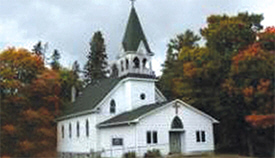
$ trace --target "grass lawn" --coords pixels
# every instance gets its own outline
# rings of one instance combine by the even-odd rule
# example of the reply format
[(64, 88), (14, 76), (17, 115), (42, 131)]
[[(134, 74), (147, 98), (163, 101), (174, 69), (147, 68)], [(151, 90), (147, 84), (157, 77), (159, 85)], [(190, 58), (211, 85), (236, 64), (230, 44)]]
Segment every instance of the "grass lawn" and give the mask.
[(242, 156), (234, 154), (210, 154), (208, 155), (204, 155), (188, 156), (184, 156), (180, 155), (170, 156), (167, 158), (251, 158), (253, 157)]

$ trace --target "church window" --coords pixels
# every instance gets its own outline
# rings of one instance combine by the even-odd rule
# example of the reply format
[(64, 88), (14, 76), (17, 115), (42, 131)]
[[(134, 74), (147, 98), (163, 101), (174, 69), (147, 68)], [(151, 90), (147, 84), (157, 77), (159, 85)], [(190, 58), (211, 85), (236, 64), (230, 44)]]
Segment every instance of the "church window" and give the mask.
[(123, 139), (121, 138), (112, 138), (112, 145), (115, 146), (122, 146), (123, 144)]
[(153, 131), (153, 143), (155, 143), (155, 145), (158, 141), (157, 132), (155, 131)]
[(206, 141), (205, 136), (205, 131), (196, 131), (196, 141), (199, 142), (205, 142)]
[(147, 144), (151, 144), (151, 131), (147, 131), (147, 136), (146, 134), (147, 140)]
[(201, 134), (202, 142), (205, 142), (205, 131), (201, 131)]
[(78, 138), (80, 134), (79, 129), (79, 122), (77, 122), (77, 127), (76, 125), (77, 131), (77, 136)]
[(62, 138), (64, 138), (64, 126), (63, 124), (61, 128)]
[(140, 96), (140, 97), (143, 101), (145, 98), (146, 97), (144, 93), (143, 92)]
[(136, 56), (133, 61), (134, 63), (134, 68), (139, 68), (140, 66), (139, 67), (140, 63), (140, 62), (138, 58)]
[(182, 129), (183, 127), (183, 126), (182, 122), (178, 116), (177, 116), (173, 119), (172, 126), (171, 128), (174, 129)]
[(72, 134), (72, 130), (71, 123), (69, 125), (69, 138), (71, 138)]
[(128, 70), (129, 66), (129, 62), (127, 58), (126, 60), (126, 70)]
[(124, 70), (123, 61), (121, 61), (121, 70), (123, 73)]
[(147, 131), (146, 136), (147, 144), (157, 144), (158, 142), (158, 138), (157, 131)]
[(115, 113), (116, 109), (116, 105), (114, 100), (112, 99), (110, 103), (110, 113)]
[(86, 123), (86, 135), (88, 138), (89, 134), (89, 122), (87, 118)]
[(199, 142), (200, 142), (200, 131), (196, 131), (196, 141)]
[(147, 67), (146, 66), (147, 59), (145, 57), (142, 62), (143, 68)]

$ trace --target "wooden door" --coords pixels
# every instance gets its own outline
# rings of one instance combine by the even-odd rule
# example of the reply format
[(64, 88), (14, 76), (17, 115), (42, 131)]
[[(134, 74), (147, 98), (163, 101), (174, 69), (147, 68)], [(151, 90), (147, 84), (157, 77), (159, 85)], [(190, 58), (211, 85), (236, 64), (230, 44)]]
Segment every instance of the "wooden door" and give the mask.
[(181, 133), (179, 132), (170, 132), (169, 136), (170, 138), (169, 137), (170, 147), (170, 152), (173, 153), (181, 153)]

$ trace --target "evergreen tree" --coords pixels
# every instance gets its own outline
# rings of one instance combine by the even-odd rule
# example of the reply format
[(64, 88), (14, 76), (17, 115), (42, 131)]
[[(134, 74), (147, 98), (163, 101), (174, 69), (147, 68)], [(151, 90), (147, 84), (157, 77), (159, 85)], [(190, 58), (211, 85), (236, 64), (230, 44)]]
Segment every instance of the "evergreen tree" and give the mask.
[(183, 75), (182, 74), (183, 65), (181, 61), (178, 60), (178, 55), (182, 47), (188, 47), (192, 48), (197, 46), (197, 41), (199, 41), (200, 37), (189, 30), (186, 30), (184, 34), (180, 34), (176, 36), (176, 38), (170, 40), (169, 44), (167, 46), (168, 48), (166, 54), (166, 59), (163, 65), (162, 64), (163, 67), (162, 72), (163, 70), (163, 74), (160, 79), (160, 80), (157, 85), (162, 91), (166, 97), (170, 99), (179, 97), (178, 96), (178, 95), (172, 92), (173, 87), (173, 83), (172, 79), (174, 78), (178, 78)]
[(52, 69), (55, 70), (59, 70), (60, 69), (60, 65), (59, 60), (61, 58), (60, 54), (57, 49), (55, 49), (51, 57), (52, 60), (50, 64)]
[(85, 82), (88, 83), (90, 83), (98, 79), (107, 78), (107, 69), (106, 71), (107, 65), (107, 56), (104, 41), (104, 39), (101, 32), (100, 31), (96, 31), (98, 32), (95, 32), (90, 43), (90, 49), (87, 57), (88, 59), (84, 67)]

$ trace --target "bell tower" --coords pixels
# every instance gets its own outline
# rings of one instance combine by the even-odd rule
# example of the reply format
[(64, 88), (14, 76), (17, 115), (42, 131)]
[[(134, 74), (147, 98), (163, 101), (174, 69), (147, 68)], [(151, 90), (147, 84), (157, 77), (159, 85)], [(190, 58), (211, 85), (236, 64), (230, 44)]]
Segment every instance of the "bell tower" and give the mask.
[(144, 77), (155, 78), (155, 75), (153, 70), (152, 69), (152, 65), (151, 61), (152, 57), (154, 54), (151, 50), (147, 41), (140, 22), (134, 6), (134, 0), (131, 0), (132, 4), (132, 5), (131, 9), (126, 28), (122, 42), (122, 48), (117, 60), (111, 65), (111, 68), (112, 76), (119, 77), (131, 76), (136, 77)]

